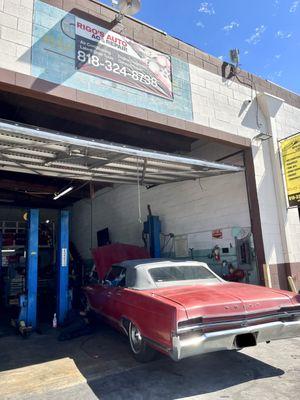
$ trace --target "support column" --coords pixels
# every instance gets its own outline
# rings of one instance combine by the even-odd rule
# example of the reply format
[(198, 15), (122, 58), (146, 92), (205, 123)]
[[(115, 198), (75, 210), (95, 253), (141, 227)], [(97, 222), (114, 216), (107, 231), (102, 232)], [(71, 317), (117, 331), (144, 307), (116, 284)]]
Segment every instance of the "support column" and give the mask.
[(258, 267), (260, 284), (265, 285), (264, 276), (263, 265), (266, 263), (265, 256), (261, 223), (259, 206), (256, 183), (255, 180), (255, 174), (252, 151), (251, 148), (244, 151), (245, 176), (246, 180), (247, 191), (249, 207), (251, 223), (251, 230), (253, 235), (254, 245)]
[(284, 289), (288, 289), (287, 282), (287, 275), (291, 275), (291, 259), (293, 255), (293, 250), (288, 237), (292, 237), (288, 220), (288, 211), (282, 174), (278, 140), (278, 128), (276, 122), (277, 115), (285, 100), (267, 93), (262, 93), (257, 96), (258, 103), (266, 119), (268, 132), (271, 137), (265, 144), (262, 144), (268, 152), (270, 159), (270, 164), (272, 184), (274, 188), (275, 217), (277, 222), (278, 232), (277, 236), (279, 240), (274, 241), (274, 249), (276, 246), (276, 255), (272, 261), (266, 260), (271, 267), (271, 274), (277, 285)]
[(30, 326), (34, 329), (36, 328), (37, 318), (37, 293), (38, 271), (38, 245), (39, 223), (39, 209), (30, 209), (28, 216), (28, 228), (27, 251), (27, 265), (26, 278), (27, 300), (27, 305), (26, 326)]
[(57, 319), (59, 324), (62, 324), (64, 320), (69, 309), (69, 284), (68, 286), (69, 278), (69, 211), (62, 210), (60, 216), (60, 220), (58, 238), (58, 246), (57, 269)]

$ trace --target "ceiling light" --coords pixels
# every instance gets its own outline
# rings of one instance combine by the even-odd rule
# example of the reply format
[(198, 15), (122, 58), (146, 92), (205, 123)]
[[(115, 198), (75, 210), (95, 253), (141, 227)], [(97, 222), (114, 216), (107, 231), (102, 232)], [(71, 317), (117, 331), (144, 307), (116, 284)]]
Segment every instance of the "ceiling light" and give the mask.
[(65, 195), (74, 189), (73, 188), (72, 186), (68, 188), (59, 193), (55, 193), (53, 199), (54, 200), (56, 200)]
[(3, 253), (11, 253), (15, 252), (15, 249), (4, 249), (0, 251)]

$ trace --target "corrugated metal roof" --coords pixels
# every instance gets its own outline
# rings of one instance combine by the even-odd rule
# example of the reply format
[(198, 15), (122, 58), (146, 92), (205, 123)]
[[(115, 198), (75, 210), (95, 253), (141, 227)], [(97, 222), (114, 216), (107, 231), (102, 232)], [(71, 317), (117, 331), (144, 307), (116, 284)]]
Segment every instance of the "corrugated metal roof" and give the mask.
[(136, 148), (109, 142), (81, 137), (25, 125), (16, 124), (10, 121), (0, 120), (0, 169), (19, 172), (89, 181), (120, 183), (136, 183), (138, 179), (141, 185), (154, 185), (217, 175), (242, 171), (242, 167), (225, 164), (160, 152)]

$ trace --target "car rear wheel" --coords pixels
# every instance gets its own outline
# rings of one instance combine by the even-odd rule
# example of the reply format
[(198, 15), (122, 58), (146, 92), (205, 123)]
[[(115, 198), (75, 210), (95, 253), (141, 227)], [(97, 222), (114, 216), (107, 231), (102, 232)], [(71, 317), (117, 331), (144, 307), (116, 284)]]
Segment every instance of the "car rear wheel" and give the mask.
[(154, 359), (155, 355), (156, 355), (156, 351), (146, 344), (145, 340), (143, 338), (139, 329), (131, 322), (130, 321), (128, 332), (130, 348), (136, 360), (140, 362), (148, 362)]

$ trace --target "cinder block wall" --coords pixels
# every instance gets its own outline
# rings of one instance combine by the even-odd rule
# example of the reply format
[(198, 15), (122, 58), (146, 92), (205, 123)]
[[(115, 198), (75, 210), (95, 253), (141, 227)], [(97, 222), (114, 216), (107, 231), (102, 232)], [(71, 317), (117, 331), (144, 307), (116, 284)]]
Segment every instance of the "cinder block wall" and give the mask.
[(33, 0), (0, 0), (0, 52), (1, 56), (0, 61), (0, 67), (30, 75), (31, 46), (32, 42), (32, 28), (33, 6)]
[[(147, 204), (151, 205), (152, 213), (159, 216), (162, 222), (162, 230), (164, 234), (172, 233), (176, 236), (184, 236), (188, 242), (188, 248), (193, 248), (196, 257), (200, 257), (211, 263), (217, 272), (220, 272), (220, 266), (208, 259), (207, 256), (215, 245), (222, 247), (227, 247), (232, 250), (229, 255), (223, 255), (223, 259), (235, 262), (235, 241), (231, 231), (234, 226), (250, 230), (250, 221), (244, 173), (238, 173), (223, 176), (207, 178), (195, 181), (189, 181), (158, 186), (151, 189), (141, 189), (141, 199), (142, 221), (147, 220)], [(93, 201), (83, 200), (74, 204), (72, 212), (72, 239), (85, 259), (91, 259), (90, 247), (97, 246), (96, 231), (108, 227), (110, 231), (112, 241), (134, 244), (143, 246), (142, 237), (143, 225), (139, 222), (138, 207), (138, 196), (137, 185), (121, 185), (113, 188), (108, 188), (97, 192), (96, 197)], [(223, 229), (223, 239), (212, 239), (212, 233), (213, 229)], [(165, 249), (166, 254), (173, 254), (172, 240)], [(252, 279), (256, 279), (255, 273)]]
[(257, 108), (255, 91), (238, 83), (226, 80), (220, 76), (212, 73), (190, 63), (190, 71), (194, 121), (197, 123), (247, 138), (251, 138), (257, 134), (257, 129), (266, 130), (266, 121), (260, 108)]

